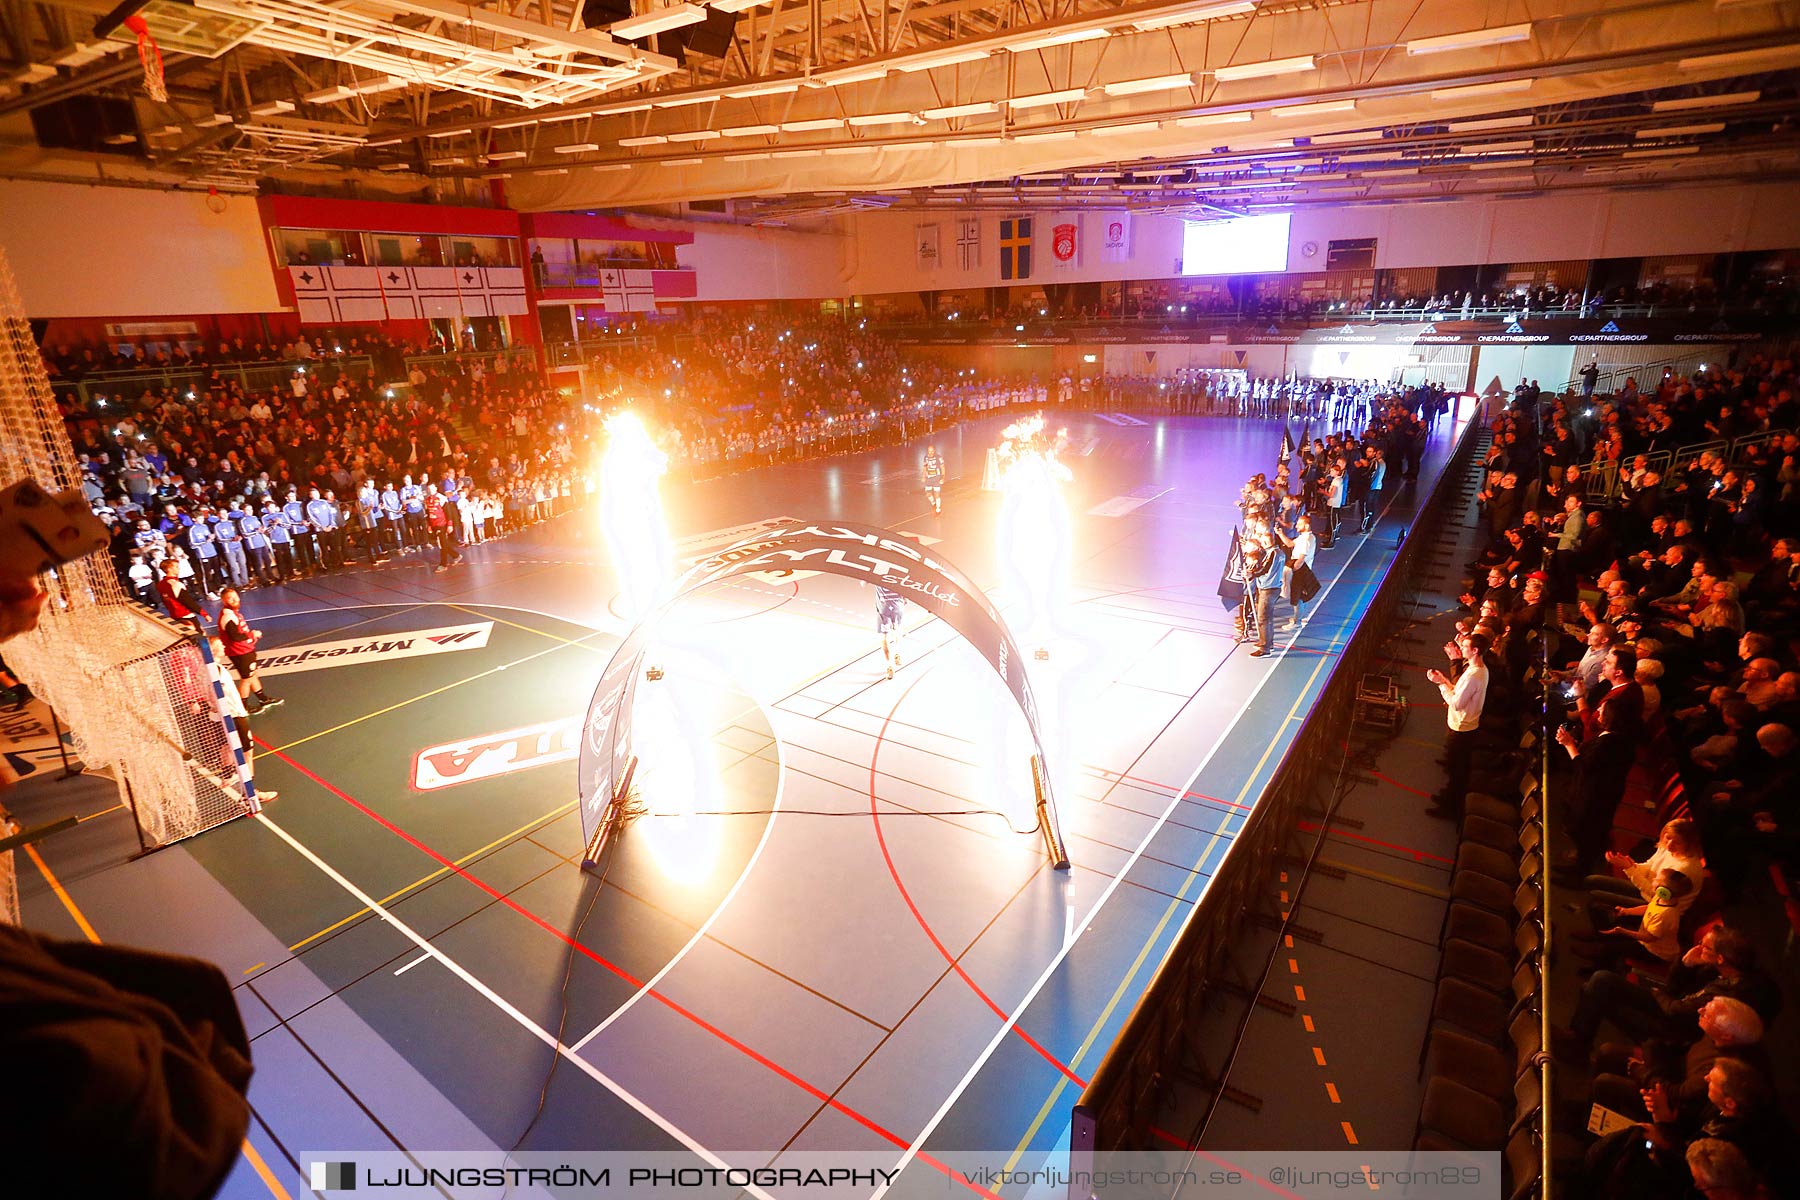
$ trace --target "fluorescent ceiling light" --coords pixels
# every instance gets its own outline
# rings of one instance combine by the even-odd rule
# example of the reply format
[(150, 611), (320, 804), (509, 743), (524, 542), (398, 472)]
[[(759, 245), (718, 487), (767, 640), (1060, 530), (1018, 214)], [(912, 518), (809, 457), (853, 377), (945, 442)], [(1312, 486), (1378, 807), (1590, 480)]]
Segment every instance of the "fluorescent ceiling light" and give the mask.
[(1752, 103), (1760, 99), (1760, 91), (1748, 91), (1722, 94), (1714, 96), (1702, 96), (1660, 100), (1655, 102), (1652, 107), (1654, 112), (1667, 112), (1719, 107), (1726, 107)]
[(1366, 170), (1359, 173), (1366, 178), (1376, 178), (1418, 175), (1418, 168), (1413, 167), (1395, 168), (1376, 170)]
[(1648, 139), (1665, 138), (1716, 133), (1722, 131), (1726, 126), (1724, 122), (1713, 122), (1635, 131), (1634, 137), (1638, 139)]
[(725, 89), (724, 95), (733, 98), (751, 98), (769, 95), (790, 93), (799, 90), (800, 80), (778, 80)]
[(1212, 72), (1219, 82), (1230, 82), (1300, 72), (1315, 69), (1317, 59), (1312, 54), (1260, 62), (1223, 66)]
[(1353, 111), (1357, 108), (1355, 100), (1337, 100), (1302, 104), (1298, 105), (1274, 107), (1271, 111), (1273, 116), (1280, 118), (1295, 118)]
[[(648, 99), (601, 106), (592, 110), (593, 115), (617, 115), (649, 110), (652, 106)], [(585, 114), (576, 113), (564, 116), (548, 117), (542, 119), (547, 123), (560, 120), (576, 119)]]
[(1535, 142), (1531, 140), (1519, 140), (1469, 148), (1469, 153), (1511, 153), (1531, 151), (1535, 148)]
[[(233, 119), (229, 114), (214, 113), (195, 122), (196, 126), (202, 128), (209, 128), (231, 123)], [(406, 139), (400, 138), (394, 138), (382, 143), (370, 142), (365, 144), (372, 146), (384, 144), (398, 144)]]
[(1533, 86), (1534, 80), (1527, 78), (1521, 78), (1479, 84), (1433, 89), (1429, 94), (1433, 100), (1452, 100), (1482, 96), (1517, 93), (1527, 91)]
[(1254, 0), (1230, 0), (1224, 3), (1207, 4), (1197, 8), (1149, 15), (1134, 19), (1130, 23), (1132, 28), (1141, 31), (1148, 31), (1201, 22), (1218, 18), (1255, 12), (1257, 6)]
[(251, 114), (260, 115), (271, 115), (293, 111), (296, 106), (292, 101), (284, 100), (273, 100), (259, 105), (253, 106), (248, 110)]
[(1177, 127), (1190, 128), (1226, 124), (1249, 123), (1253, 116), (1248, 112), (1226, 112), (1222, 113), (1196, 115), (1177, 118), (1174, 123)]
[[(592, 152), (601, 148), (595, 143), (588, 142), (559, 145), (552, 148), (555, 153), (564, 154), (572, 154)], [(665, 140), (659, 137), (655, 140), (660, 141)]]
[(333, 86), (304, 94), (302, 98), (306, 103), (317, 104), (330, 103), (346, 99), (355, 94), (351, 88), (343, 85)]
[(748, 152), (727, 154), (723, 156), (724, 161), (733, 162), (765, 160), (773, 156), (770, 151), (757, 151), (755, 152)]
[(1076, 131), (1064, 129), (1030, 133), (1015, 134), (1014, 141), (1022, 143), (1029, 143), (1053, 141), (1072, 140), (1077, 136)]
[(489, 152), (486, 156), (490, 162), (522, 159), (528, 157), (528, 152), (521, 150), (510, 150), (506, 151)]
[(834, 86), (845, 85), (885, 78), (892, 68), (885, 66), (877, 66), (829, 72), (815, 77), (818, 81)]
[(1161, 123), (1157, 121), (1145, 121), (1099, 127), (1086, 131), (1098, 136), (1117, 136), (1135, 134), (1157, 130), (1161, 127)]
[(658, 97), (651, 100), (651, 104), (657, 108), (669, 108), (687, 106), (715, 102), (720, 98), (717, 94), (709, 93), (681, 95), (665, 97)]
[(1105, 27), (1067, 30), (1030, 37), (1004, 44), (1003, 49), (1015, 53), (1024, 53), (1063, 45), (1104, 38), (1111, 35)]
[(431, 138), (447, 138), (469, 134), (473, 132), (472, 128), (465, 127), (457, 129), (436, 131), (429, 132), (427, 136)]
[(1530, 22), (1411, 40), (1404, 44), (1408, 55), (1423, 55), (1526, 41), (1532, 36), (1533, 27)]
[(1700, 146), (1686, 146), (1664, 147), (1648, 149), (1640, 149), (1625, 151), (1621, 157), (1628, 158), (1642, 158), (1675, 156), (1700, 153)]
[(567, 168), (541, 168), (532, 173), (539, 175), (564, 175), (568, 174)]
[(1195, 80), (1190, 72), (1170, 75), (1102, 84), (1100, 90), (1110, 97), (1136, 95), (1192, 87)]
[(676, 158), (659, 160), (661, 165), (667, 167), (696, 165), (704, 161), (698, 157), (691, 157), (689, 158)]
[(764, 136), (774, 134), (778, 132), (779, 127), (774, 124), (754, 124), (741, 126), (726, 127), (720, 130), (721, 134), (726, 137), (737, 137)]
[(614, 37), (623, 40), (634, 40), (701, 22), (706, 19), (706, 9), (698, 4), (682, 2), (657, 9), (613, 23), (605, 30)]
[(1517, 162), (1503, 161), (1485, 161), (1467, 164), (1466, 170), (1477, 172), (1514, 169), (1521, 165)]
[(866, 114), (848, 117), (848, 124), (853, 127), (860, 127), (901, 124), (919, 124), (923, 122), (913, 112), (891, 112), (889, 113)]
[(667, 135), (640, 135), (618, 139), (618, 145), (625, 147), (634, 147), (665, 144), (668, 140)]
[(384, 171), (388, 171), (411, 170), (411, 164), (403, 162), (389, 162), (379, 164), (378, 169)]
[(919, 116), (929, 119), (947, 119), (996, 113), (999, 106), (997, 102), (988, 101), (923, 109)]
[(1316, 134), (1304, 139), (1294, 138), (1294, 145), (1299, 148), (1326, 146), (1366, 141), (1379, 140), (1384, 136), (1380, 129), (1338, 133)]
[(723, 12), (732, 13), (741, 12), (771, 2), (771, 0), (711, 0), (710, 7)]
[(1800, 57), (1800, 44), (1786, 44), (1736, 52), (1685, 58), (1676, 62), (1677, 69), (1684, 71), (1710, 70), (1723, 67), (1735, 67), (1772, 60)]
[(986, 59), (990, 56), (991, 51), (984, 49), (965, 49), (925, 55), (903, 62), (895, 63), (893, 69), (906, 73), (911, 73)]
[(703, 130), (678, 132), (669, 134), (667, 139), (671, 142), (696, 142), (716, 139), (722, 136), (720, 131), (709, 129)]
[(1082, 88), (1067, 89), (1013, 98), (1005, 101), (1009, 108), (1015, 110), (1077, 102), (1087, 97), (1087, 90)]
[(1452, 122), (1448, 123), (1447, 127), (1450, 132), (1474, 132), (1527, 127), (1534, 123), (1534, 116), (1526, 114), (1516, 116)]
[(846, 121), (842, 118), (815, 118), (781, 123), (779, 127), (782, 132), (807, 132), (842, 128)]

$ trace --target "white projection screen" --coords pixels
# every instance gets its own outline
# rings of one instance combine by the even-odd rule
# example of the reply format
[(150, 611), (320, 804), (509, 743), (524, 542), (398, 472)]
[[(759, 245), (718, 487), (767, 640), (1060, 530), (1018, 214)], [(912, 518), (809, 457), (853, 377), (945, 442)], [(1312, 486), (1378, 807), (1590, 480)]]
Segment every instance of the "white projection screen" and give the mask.
[(1279, 272), (1287, 270), (1290, 214), (1274, 213), (1207, 223), (1189, 222), (1184, 225), (1182, 265), (1182, 274), (1188, 276)]

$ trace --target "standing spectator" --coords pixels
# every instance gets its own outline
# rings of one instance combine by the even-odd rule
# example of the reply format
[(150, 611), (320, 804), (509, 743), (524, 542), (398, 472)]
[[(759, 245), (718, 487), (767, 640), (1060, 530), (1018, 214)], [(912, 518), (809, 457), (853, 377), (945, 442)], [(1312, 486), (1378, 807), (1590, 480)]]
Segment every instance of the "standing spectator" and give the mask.
[(450, 519), (447, 504), (435, 484), (427, 484), (422, 503), (424, 524), (435, 542), (439, 552), (439, 561), (434, 570), (441, 573), (462, 560), (456, 546), (455, 531)]
[(1455, 646), (1460, 655), (1462, 668), (1454, 681), (1435, 667), (1426, 676), (1437, 686), (1447, 705), (1447, 723), (1445, 764), (1447, 775), (1445, 788), (1428, 811), (1429, 815), (1460, 821), (1466, 797), (1475, 739), (1478, 734), (1489, 683), (1489, 672), (1484, 660), (1492, 642), (1483, 633), (1458, 634)]

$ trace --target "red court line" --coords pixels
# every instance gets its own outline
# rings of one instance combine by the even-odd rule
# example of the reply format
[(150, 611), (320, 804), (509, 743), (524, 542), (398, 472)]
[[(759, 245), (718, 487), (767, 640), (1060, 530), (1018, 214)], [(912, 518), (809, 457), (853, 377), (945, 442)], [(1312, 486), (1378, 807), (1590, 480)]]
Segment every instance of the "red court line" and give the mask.
[(1194, 791), (1181, 791), (1176, 786), (1123, 773), (1112, 772), (1102, 768), (1096, 768), (1104, 774), (1115, 775), (1118, 780), (1142, 785), (1160, 790), (1175, 798), (1179, 792), (1179, 799), (1198, 799), (1247, 811), (1255, 806), (1208, 795)]
[[(912, 915), (933, 945), (955, 973), (1003, 1023), (1012, 1018), (968, 975), (957, 959), (943, 944), (917, 906), (901, 878), (888, 847), (880, 819), (875, 788), (879, 755), (889, 725), (906, 697), (924, 678), (923, 673), (904, 689), (883, 721), (872, 749), (868, 789), (871, 816), (881, 852), (895, 886)], [(1047, 1061), (1078, 1086), (1085, 1089), (1087, 1083), (1015, 1022), (1012, 1030)]]
[[(1332, 829), (1331, 836), (1354, 840), (1387, 849), (1398, 851), (1410, 855), (1416, 862), (1428, 859), (1444, 863), (1454, 863), (1453, 859), (1419, 849), (1385, 841), (1346, 830)], [(1296, 823), (1299, 830), (1309, 832), (1318, 830), (1319, 826), (1315, 822), (1301, 821)]]
[[(643, 988), (643, 982), (621, 967), (583, 945), (544, 918), (515, 901), (286, 754), (255, 738), (266, 754), (281, 759), (297, 771), (447, 869), (538, 926), (633, 987)], [(660, 992), (651, 989), (648, 995), (722, 1042), (901, 1149), (909, 1149), (908, 1142)], [(921, 1152), (916, 1157), (973, 1191), (1000, 1200), (995, 1194), (971, 1182), (941, 1162)]]

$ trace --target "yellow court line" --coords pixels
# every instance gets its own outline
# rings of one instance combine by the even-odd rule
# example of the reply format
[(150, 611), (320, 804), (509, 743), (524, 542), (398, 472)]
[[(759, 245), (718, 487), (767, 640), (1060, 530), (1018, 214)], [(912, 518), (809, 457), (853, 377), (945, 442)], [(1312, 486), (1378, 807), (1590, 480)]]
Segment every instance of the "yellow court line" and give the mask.
[[(583, 644), (587, 639), (602, 631), (598, 629), (581, 639), (569, 639), (552, 633), (454, 603), (440, 602), (444, 606), (485, 620), (489, 620), (571, 646), (577, 646), (597, 654), (609, 653)], [(572, 621), (568, 624), (581, 624)]]
[(1395, 876), (1369, 870), (1359, 867), (1321, 858), (1320, 865), (1325, 866), (1351, 874), (1375, 880), (1438, 899), (1448, 899), (1450, 895), (1448, 891), (1408, 880)]
[[(1200, 871), (1229, 824), (1229, 817), (1213, 835), (1179, 890), (1171, 899), (1163, 914), (1076, 1052), (1066, 1064), (1073, 1072), (1091, 1048), (1174, 914), (1184, 902), (1188, 889), (1200, 876)], [(1014, 1169), (1054, 1107), (1069, 1081), (1067, 1074), (1060, 1076), (1006, 1164), (1005, 1171)], [(1333, 638), (1326, 654), (1320, 656), (1312, 674), (1297, 694), (1287, 717), (1294, 717), (1319, 674), (1332, 659), (1331, 653), (1345, 632), (1341, 629)], [(1234, 802), (1241, 805), (1277, 746), (1272, 740), (1248, 776)], [(1304, 999), (1303, 991), (1296, 985), (1296, 992)], [(1364, 594), (1371, 584), (1364, 582)], [(1242, 817), (1247, 824), (1249, 813)]]
[[(23, 847), (52, 890), (89, 942), (101, 945), (101, 938), (33, 844)], [(277, 1200), (291, 1200), (290, 1196), (246, 1137), (242, 1144), (243, 1153)]]
[(243, 1143), (242, 1148), (245, 1157), (277, 1200), (291, 1200), (290, 1196), (250, 1141), (246, 1139)]
[(90, 943), (98, 944), (102, 941), (93, 927), (40, 854), (35, 845), (27, 844), (25, 850), (65, 909)]
[(123, 809), (126, 807), (122, 802), (105, 809), (89, 814), (78, 816), (77, 819), (78, 823), (88, 821)]
[[(307, 742), (342, 730), (417, 702), (510, 668), (559, 651), (565, 647), (559, 645), (489, 669), (409, 698), (326, 729), (306, 736), (280, 746), (268, 749), (270, 753), (284, 752)], [(596, 631), (592, 636), (600, 636), (603, 631)]]
[[(569, 801), (526, 824), (455, 860), (455, 865), (459, 866), (494, 848), (530, 832), (559, 817), (575, 807), (577, 801)], [(310, 943), (374, 911), (365, 907), (289, 946), (290, 952), (295, 952)], [(450, 868), (445, 866), (382, 898), (379, 903), (384, 906), (415, 889), (433, 881), (449, 872)]]

